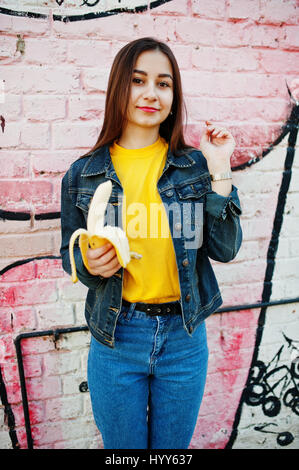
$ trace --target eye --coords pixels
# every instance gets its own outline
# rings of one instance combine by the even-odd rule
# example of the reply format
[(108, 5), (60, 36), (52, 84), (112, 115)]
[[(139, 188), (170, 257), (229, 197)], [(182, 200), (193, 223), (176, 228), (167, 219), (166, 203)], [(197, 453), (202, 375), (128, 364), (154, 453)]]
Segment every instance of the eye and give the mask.
[(132, 82), (137, 84), (141, 84), (143, 83), (142, 79), (137, 77), (133, 77)]
[(163, 88), (164, 87), (170, 87), (169, 83), (164, 81), (160, 82), (159, 81), (159, 86)]

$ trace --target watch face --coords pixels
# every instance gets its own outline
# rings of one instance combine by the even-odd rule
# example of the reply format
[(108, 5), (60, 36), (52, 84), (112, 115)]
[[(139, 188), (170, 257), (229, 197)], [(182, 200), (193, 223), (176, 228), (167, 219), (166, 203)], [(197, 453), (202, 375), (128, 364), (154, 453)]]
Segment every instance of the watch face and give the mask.
[(100, 17), (126, 12), (136, 13), (144, 11), (148, 8), (154, 8), (172, 0), (162, 0), (150, 2), (143, 0), (111, 0), (107, 1), (99, 0), (24, 0), (21, 2), (11, 2), (11, 0), (3, 0), (1, 3), (0, 11), (14, 15), (32, 17), (46, 17), (52, 12), (54, 20), (67, 21), (75, 21)]

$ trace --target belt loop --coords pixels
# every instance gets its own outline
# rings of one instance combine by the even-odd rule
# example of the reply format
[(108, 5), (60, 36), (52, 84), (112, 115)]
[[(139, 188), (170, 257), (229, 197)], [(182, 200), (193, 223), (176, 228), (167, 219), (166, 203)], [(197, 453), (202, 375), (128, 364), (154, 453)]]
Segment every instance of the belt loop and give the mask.
[(131, 303), (126, 316), (126, 320), (128, 320), (129, 321), (132, 317), (133, 316), (136, 304), (137, 303)]

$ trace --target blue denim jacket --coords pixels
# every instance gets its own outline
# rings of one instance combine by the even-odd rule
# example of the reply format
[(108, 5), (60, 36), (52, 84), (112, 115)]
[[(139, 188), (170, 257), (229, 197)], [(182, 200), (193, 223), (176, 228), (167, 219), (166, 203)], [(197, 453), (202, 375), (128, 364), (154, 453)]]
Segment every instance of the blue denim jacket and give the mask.
[[(209, 258), (222, 262), (228, 262), (236, 256), (242, 241), (242, 233), (239, 216), (242, 212), (236, 186), (232, 185), (232, 190), (228, 197), (221, 196), (211, 189), (211, 182), (206, 160), (202, 153), (195, 149), (186, 150), (179, 156), (174, 156), (169, 148), (165, 166), (157, 185), (160, 196), (165, 207), (175, 203), (180, 207), (187, 207), (191, 226), (199, 232), (200, 243), (195, 247), (188, 248), (187, 239), (180, 223), (175, 223), (173, 211), (166, 211), (168, 216), (170, 231), (173, 241), (179, 277), (183, 325), (187, 333), (191, 336), (196, 327), (222, 304), (222, 299), (217, 281)], [(88, 210), (91, 199), (98, 185), (108, 179), (112, 180), (112, 193), (108, 204), (119, 208), (122, 204), (123, 190), (112, 163), (107, 145), (74, 162), (62, 180), (61, 205), (61, 225), (62, 233), (61, 252), (63, 269), (71, 275), (71, 269), (68, 249), (71, 235), (77, 228), (86, 228)], [(91, 275), (84, 266), (77, 242), (74, 248), (74, 254), (79, 280), (89, 288), (85, 305), (85, 317), (91, 333), (97, 340), (111, 348), (115, 347), (114, 333), (122, 302), (123, 267), (109, 278)], [(202, 207), (203, 223), (198, 225), (195, 207)], [(122, 228), (121, 215), (114, 223)], [(105, 224), (108, 216), (108, 210), (105, 215)]]

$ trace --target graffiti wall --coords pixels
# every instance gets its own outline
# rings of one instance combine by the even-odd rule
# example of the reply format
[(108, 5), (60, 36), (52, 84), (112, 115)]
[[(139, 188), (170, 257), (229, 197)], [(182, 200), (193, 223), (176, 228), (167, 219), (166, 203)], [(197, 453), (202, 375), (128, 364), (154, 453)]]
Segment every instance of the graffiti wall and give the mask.
[(188, 117), (186, 128), (187, 141), (198, 148), (205, 119), (231, 129), (237, 143), (231, 162), (234, 184), (238, 187), (243, 211), (241, 218), (244, 240), (240, 251), (234, 261), (228, 264), (213, 262), (224, 300), (223, 306), (207, 320), (210, 360), (205, 394), (190, 447), (195, 449), (250, 448), (299, 448), (299, 378), (299, 230), (299, 173), (298, 150), (299, 88), (299, 12), (297, 0), (190, 0), (186, 1), (90, 0), (1, 0), (0, 5), (0, 161), (0, 248), (0, 449), (102, 448), (102, 441), (93, 421), (86, 378), (86, 363), (90, 336), (85, 324), (83, 311), (86, 288), (78, 283), (74, 285), (62, 269), (60, 255), (60, 180), (71, 163), (95, 144), (102, 123), (108, 74), (115, 54), (124, 44), (135, 38), (153, 36), (167, 42), (176, 55), (181, 70)]

